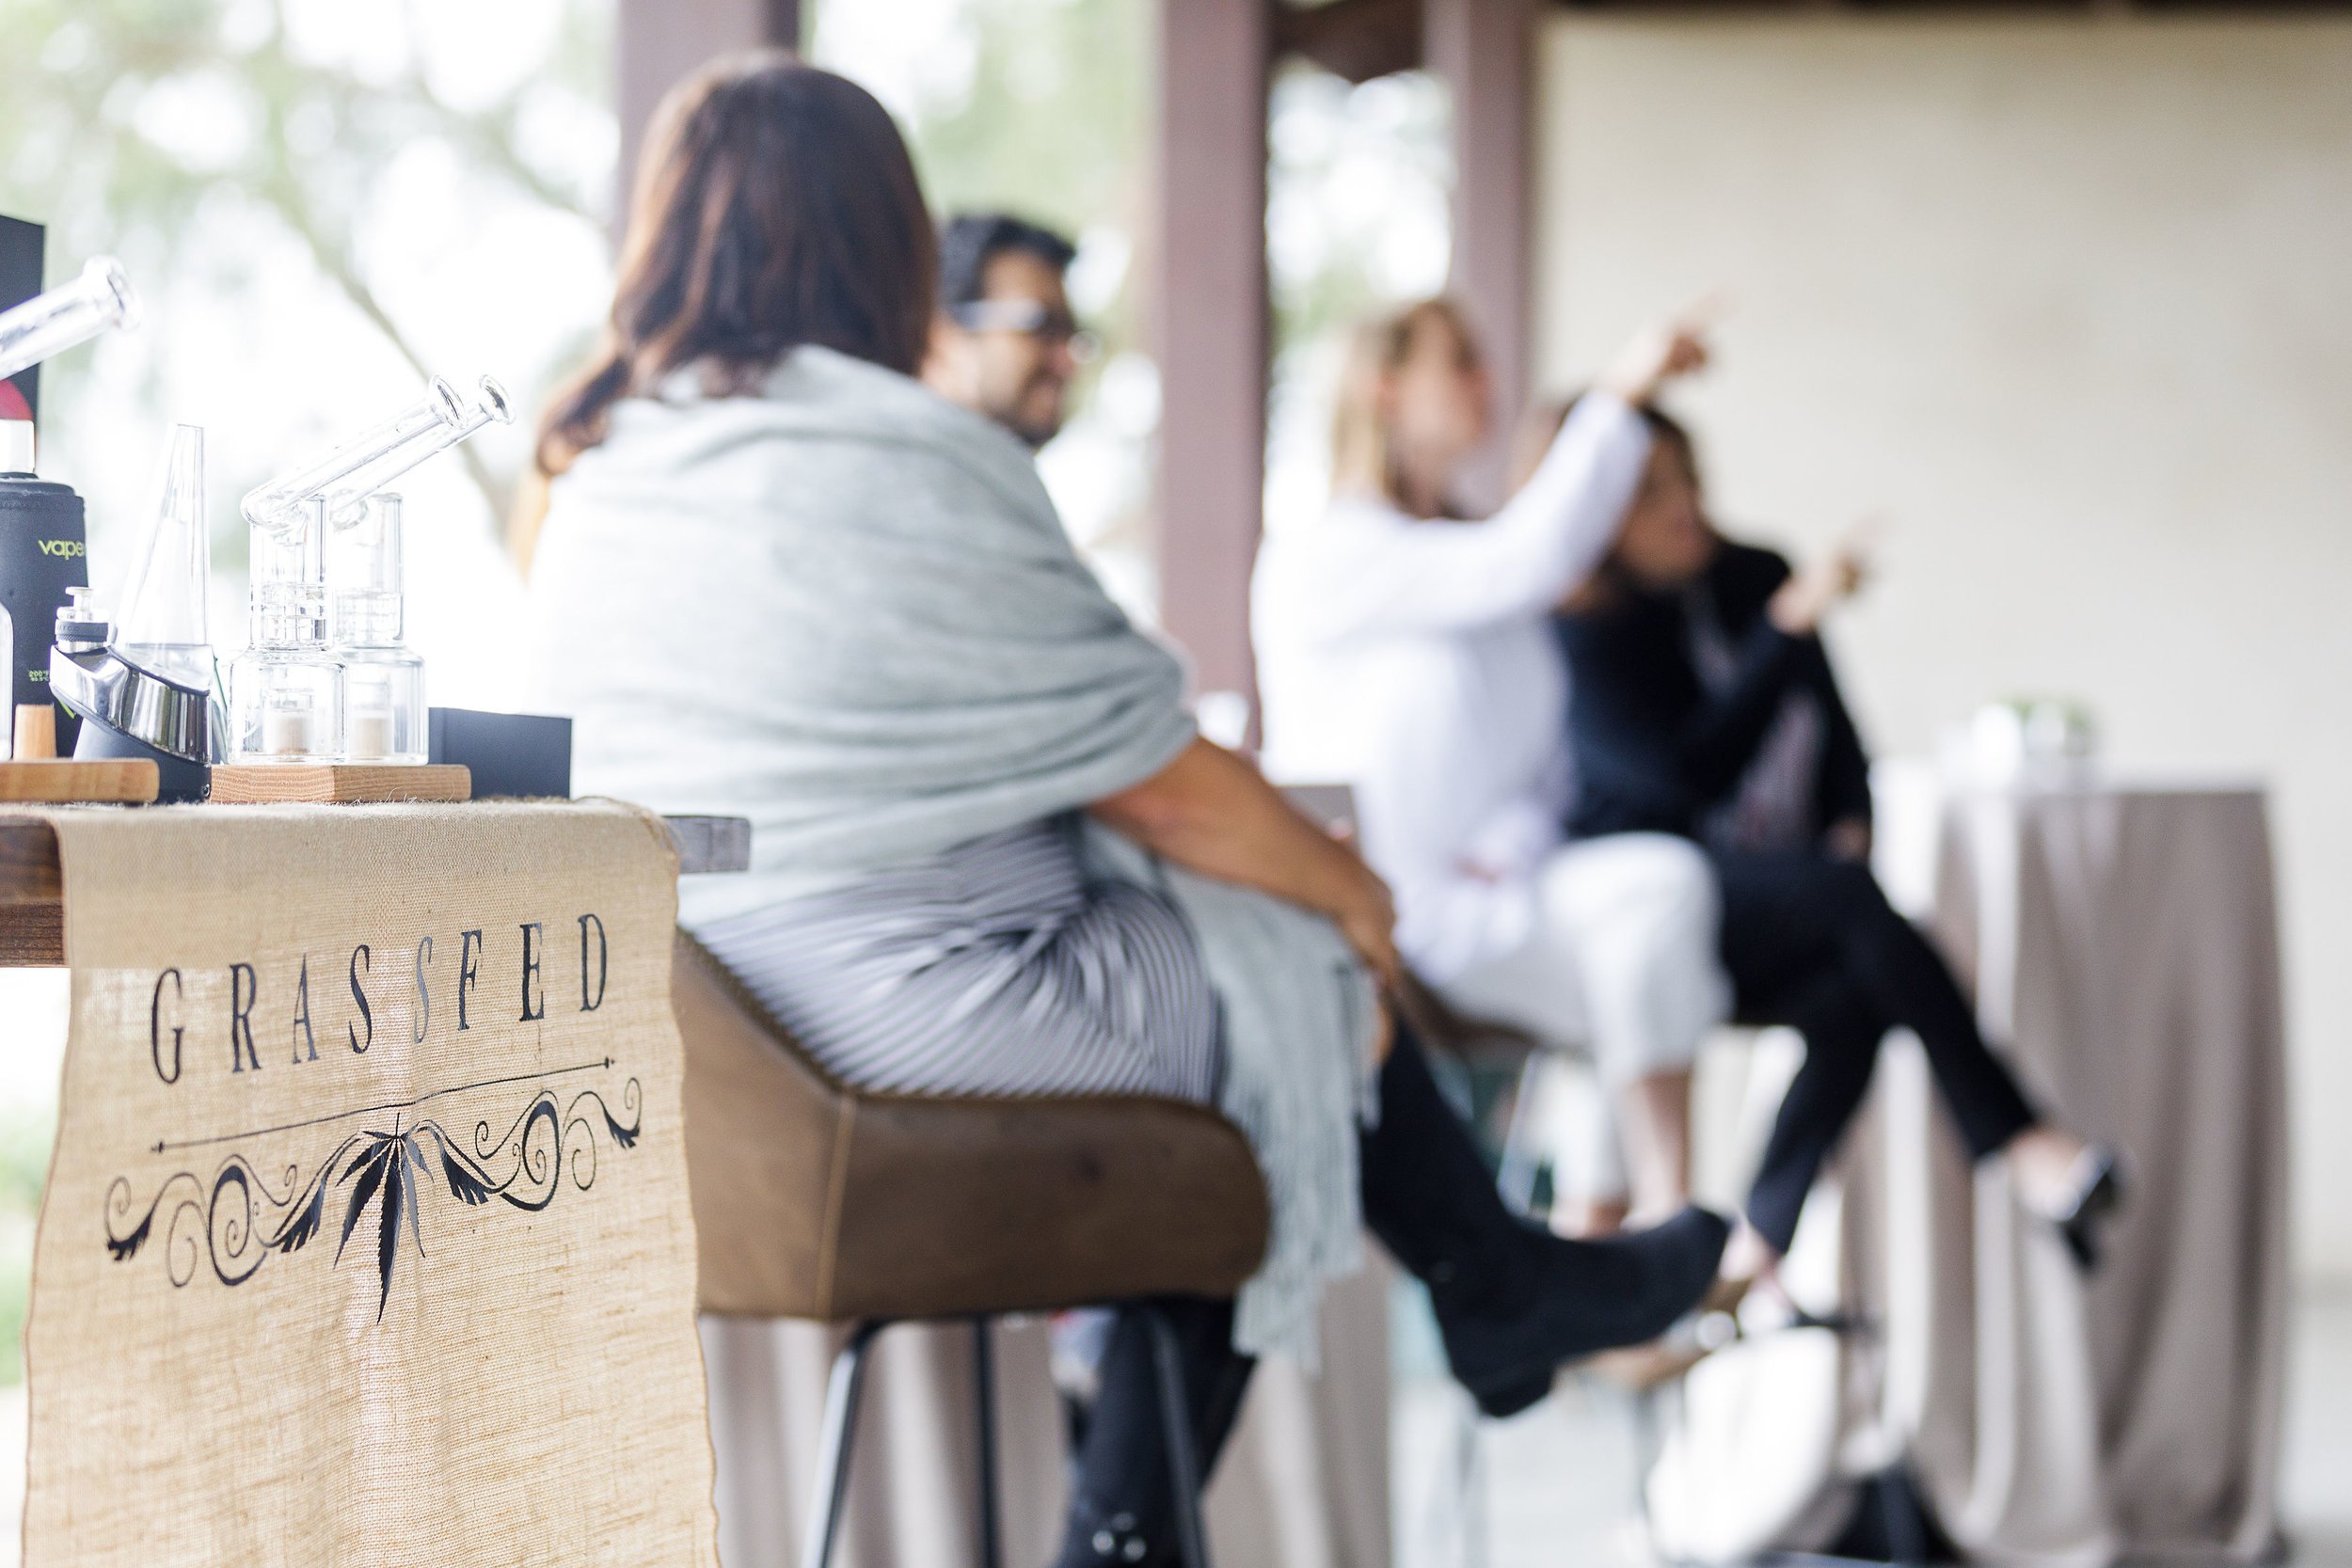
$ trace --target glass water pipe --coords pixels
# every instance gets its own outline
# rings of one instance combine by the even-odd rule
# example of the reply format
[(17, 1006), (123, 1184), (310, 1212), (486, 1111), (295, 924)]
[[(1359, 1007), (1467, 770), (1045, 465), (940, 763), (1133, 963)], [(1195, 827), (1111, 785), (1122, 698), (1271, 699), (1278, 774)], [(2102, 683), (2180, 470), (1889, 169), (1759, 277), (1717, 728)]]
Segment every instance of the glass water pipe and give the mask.
[(0, 314), (0, 380), (11, 376), (110, 328), (135, 326), (141, 309), (121, 264), (110, 257), (91, 257), (75, 281), (52, 289)]
[[(247, 494), (240, 507), (250, 527), (252, 647), (230, 671), (233, 748), (239, 761), (424, 760), (423, 664), (402, 641), (401, 511), (398, 498), (378, 495), (392, 480), (493, 422), (511, 423), (513, 410), (501, 384), (485, 374), (469, 404), (440, 376), (432, 378), (419, 402), (354, 436), (328, 452)], [(355, 721), (344, 722), (347, 697)]]

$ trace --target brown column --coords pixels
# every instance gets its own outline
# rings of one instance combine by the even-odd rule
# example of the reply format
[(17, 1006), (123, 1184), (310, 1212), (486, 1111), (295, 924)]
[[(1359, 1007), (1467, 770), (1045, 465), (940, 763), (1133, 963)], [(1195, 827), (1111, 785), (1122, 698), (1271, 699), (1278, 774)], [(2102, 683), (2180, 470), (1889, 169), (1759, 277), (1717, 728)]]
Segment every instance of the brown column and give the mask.
[(1192, 655), (1200, 689), (1254, 693), (1248, 625), (1248, 584), (1262, 518), (1268, 311), (1264, 242), (1269, 24), (1267, 0), (1160, 0), (1153, 327), (1163, 392), (1158, 461), (1154, 483), (1162, 613), (1166, 629)]
[(616, 236), (625, 223), (639, 148), (653, 111), (672, 86), (708, 59), (723, 53), (765, 45), (797, 48), (801, 40), (802, 0), (618, 0), (615, 32), (615, 100), (620, 137), (619, 182), (612, 226)]
[[(1451, 290), (1468, 304), (1482, 335), (1496, 386), (1498, 431), (1507, 434), (1526, 403), (1531, 361), (1532, 158), (1535, 0), (1425, 0), (1424, 52), (1428, 67), (1450, 89), (1455, 169)], [(1460, 499), (1482, 510), (1502, 500), (1506, 440), (1497, 440), (1471, 476)]]

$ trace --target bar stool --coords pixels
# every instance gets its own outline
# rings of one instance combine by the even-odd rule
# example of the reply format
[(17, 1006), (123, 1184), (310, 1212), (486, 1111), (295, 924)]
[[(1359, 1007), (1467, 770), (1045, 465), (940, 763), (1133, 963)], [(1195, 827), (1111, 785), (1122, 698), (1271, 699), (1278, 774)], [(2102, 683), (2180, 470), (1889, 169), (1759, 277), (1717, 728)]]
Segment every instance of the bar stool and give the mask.
[[(1230, 1298), (1260, 1263), (1269, 1230), (1268, 1198), (1252, 1153), (1238, 1129), (1205, 1106), (1130, 1096), (1011, 1099), (872, 1093), (830, 1077), (697, 943), (678, 936), (672, 997), (684, 1045), (688, 1166), (697, 1231), (700, 1307), (708, 1313), (802, 1319), (852, 1328), (833, 1368), (803, 1568), (827, 1568), (838, 1534), (867, 1351), (890, 1323), (946, 1320), (972, 1323), (978, 1417), (979, 1536), (986, 1568), (999, 1565), (993, 1388), (988, 1330), (994, 1317), (1186, 1295)], [(1198, 1465), (1172, 1327), (1149, 1311), (1182, 1556), (1188, 1568), (1206, 1568)]]

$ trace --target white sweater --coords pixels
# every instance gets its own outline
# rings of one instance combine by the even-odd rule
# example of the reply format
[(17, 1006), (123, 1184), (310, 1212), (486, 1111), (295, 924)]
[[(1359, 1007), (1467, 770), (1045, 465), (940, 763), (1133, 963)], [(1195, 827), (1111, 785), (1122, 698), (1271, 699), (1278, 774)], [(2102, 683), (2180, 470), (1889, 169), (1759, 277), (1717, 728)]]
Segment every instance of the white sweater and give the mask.
[(1400, 948), (1424, 977), (1441, 983), (1517, 948), (1534, 928), (1535, 871), (1560, 843), (1571, 780), (1565, 746), (1567, 675), (1545, 618), (1605, 555), (1641, 483), (1650, 438), (1637, 411), (1598, 391), (1581, 398), (1536, 473), (1494, 516), (1478, 522), (1418, 521), (1381, 500), (1340, 497), (1319, 518), (1268, 537), (1253, 575), (1252, 610), (1269, 774), (1287, 783), (1343, 783), (1354, 789), (1363, 848), (1398, 898)]

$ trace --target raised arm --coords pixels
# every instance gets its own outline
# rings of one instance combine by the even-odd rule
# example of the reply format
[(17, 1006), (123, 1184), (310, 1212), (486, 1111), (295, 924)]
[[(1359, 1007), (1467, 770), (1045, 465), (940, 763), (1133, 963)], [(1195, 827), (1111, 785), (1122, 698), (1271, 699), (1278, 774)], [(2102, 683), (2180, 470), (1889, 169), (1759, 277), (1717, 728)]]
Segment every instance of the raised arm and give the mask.
[(1475, 522), (1417, 522), (1391, 515), (1365, 515), (1363, 529), (1332, 539), (1316, 566), (1312, 605), (1300, 608), (1327, 630), (1469, 627), (1537, 614), (1575, 590), (1606, 554), (1641, 483), (1650, 438), (1638, 408), (1667, 380), (1705, 364), (1706, 351), (1694, 326), (1677, 322), (1652, 331), (1629, 345), (1567, 418), (1534, 473), (1494, 515)]
[(1581, 583), (1609, 548), (1642, 478), (1650, 438), (1637, 411), (1613, 393), (1596, 391), (1580, 400), (1535, 474), (1496, 515), (1476, 522), (1419, 522), (1382, 515), (1335, 551), (1319, 592), (1330, 612), (1354, 626), (1434, 628), (1475, 626), (1539, 613)]

